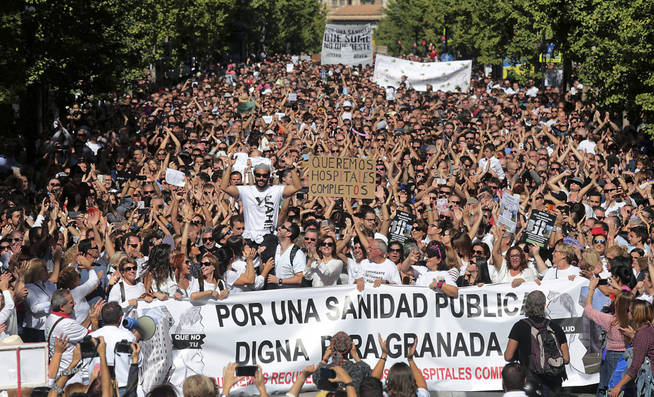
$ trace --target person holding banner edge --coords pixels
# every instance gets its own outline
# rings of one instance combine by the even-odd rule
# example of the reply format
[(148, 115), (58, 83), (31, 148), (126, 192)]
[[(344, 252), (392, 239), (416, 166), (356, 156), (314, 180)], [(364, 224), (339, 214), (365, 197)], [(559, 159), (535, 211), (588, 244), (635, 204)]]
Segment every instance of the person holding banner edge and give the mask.
[[(389, 397), (401, 397), (406, 396), (427, 397), (430, 395), (427, 389), (426, 381), (420, 369), (414, 361), (418, 339), (416, 338), (407, 353), (407, 358), (408, 364), (401, 362), (397, 362), (390, 368), (386, 378), (385, 390)], [(388, 350), (386, 341), (382, 339), (381, 334), (378, 334), (378, 338), (382, 351), (382, 355), (373, 369), (371, 376), (380, 380), (382, 379), (387, 358), (388, 358)]]

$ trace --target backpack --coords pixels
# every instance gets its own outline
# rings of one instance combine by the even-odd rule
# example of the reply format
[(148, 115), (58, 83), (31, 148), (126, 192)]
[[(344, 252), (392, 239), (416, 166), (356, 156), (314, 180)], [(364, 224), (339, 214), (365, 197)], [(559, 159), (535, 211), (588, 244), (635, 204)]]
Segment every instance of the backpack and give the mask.
[(563, 355), (561, 347), (551, 326), (550, 321), (546, 319), (541, 323), (536, 323), (530, 319), (526, 319), (527, 324), (529, 324), (530, 328), (531, 351), (529, 357), (529, 369), (533, 374), (555, 377), (565, 377), (565, 367)]
[(636, 380), (637, 392), (637, 396), (651, 396), (654, 391), (654, 377), (652, 373), (652, 367), (649, 358), (645, 356), (643, 363), (640, 368)]

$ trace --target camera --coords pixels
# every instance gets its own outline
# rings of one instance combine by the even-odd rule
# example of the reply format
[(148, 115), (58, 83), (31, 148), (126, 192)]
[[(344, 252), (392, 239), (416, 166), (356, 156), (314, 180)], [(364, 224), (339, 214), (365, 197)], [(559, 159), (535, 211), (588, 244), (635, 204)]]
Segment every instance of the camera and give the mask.
[[(86, 336), (79, 342), (80, 346), (82, 359), (89, 358), (98, 357), (96, 345), (98, 343), (97, 339), (90, 336)], [(95, 339), (95, 344), (94, 342)]]
[(115, 344), (115, 352), (118, 353), (124, 353), (131, 354), (132, 352), (132, 347), (130, 342), (124, 339)]

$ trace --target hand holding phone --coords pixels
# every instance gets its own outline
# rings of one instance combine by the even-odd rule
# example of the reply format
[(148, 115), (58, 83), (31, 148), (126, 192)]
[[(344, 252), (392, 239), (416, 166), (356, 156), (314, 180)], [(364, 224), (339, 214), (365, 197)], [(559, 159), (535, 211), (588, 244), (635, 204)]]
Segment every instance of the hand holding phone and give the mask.
[(258, 369), (258, 367), (253, 365), (240, 365), (236, 367), (235, 374), (237, 376), (255, 376), (256, 373)]

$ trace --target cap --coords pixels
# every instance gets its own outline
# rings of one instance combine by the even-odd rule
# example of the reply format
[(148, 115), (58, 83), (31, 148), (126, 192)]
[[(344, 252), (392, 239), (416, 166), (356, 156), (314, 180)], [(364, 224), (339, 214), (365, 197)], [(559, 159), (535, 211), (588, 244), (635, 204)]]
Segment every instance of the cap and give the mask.
[(605, 230), (601, 227), (595, 227), (591, 229), (591, 234), (594, 236), (598, 235), (602, 235), (606, 236), (607, 234), (606, 230)]
[(348, 107), (353, 107), (351, 102), (349, 100), (345, 100), (347, 101), (344, 101), (342, 106), (343, 108)]

